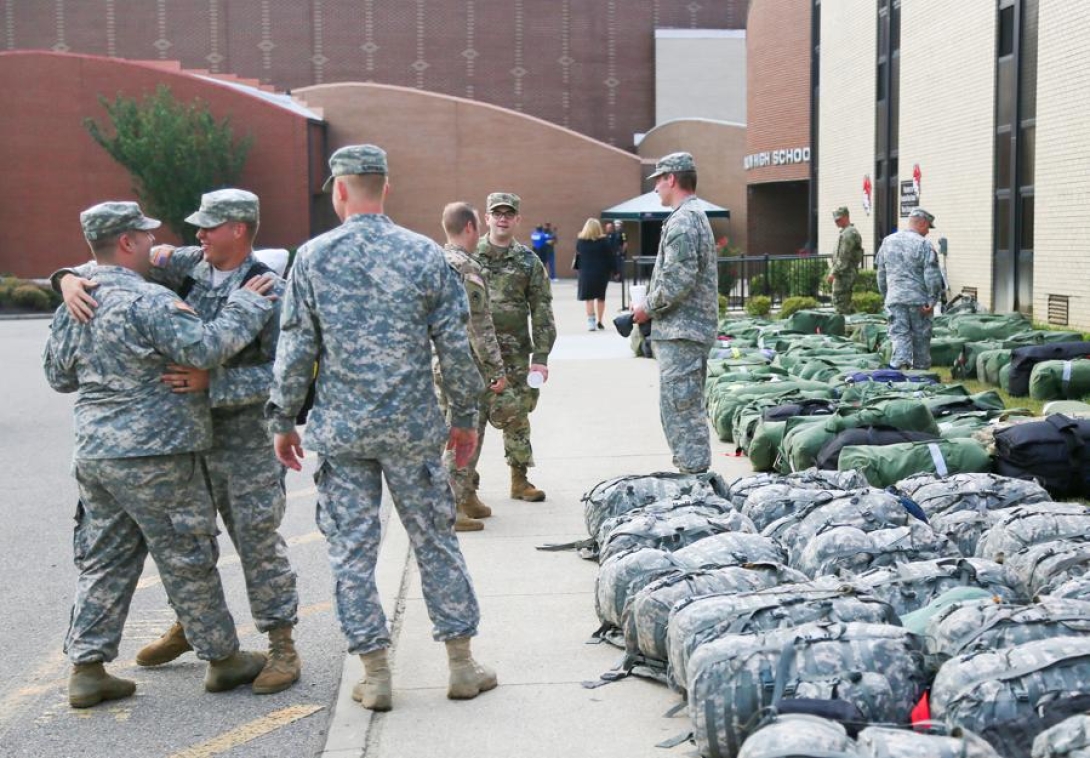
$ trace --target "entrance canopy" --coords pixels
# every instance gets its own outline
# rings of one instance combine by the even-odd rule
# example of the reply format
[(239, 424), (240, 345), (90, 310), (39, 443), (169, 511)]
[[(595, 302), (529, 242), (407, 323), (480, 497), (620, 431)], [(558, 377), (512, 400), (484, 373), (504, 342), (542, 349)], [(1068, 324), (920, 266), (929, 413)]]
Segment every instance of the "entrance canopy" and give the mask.
[[(651, 191), (602, 211), (599, 218), (610, 220), (665, 220), (672, 210), (663, 206), (655, 192)], [(706, 214), (710, 218), (730, 218), (730, 210), (697, 198), (697, 204)]]

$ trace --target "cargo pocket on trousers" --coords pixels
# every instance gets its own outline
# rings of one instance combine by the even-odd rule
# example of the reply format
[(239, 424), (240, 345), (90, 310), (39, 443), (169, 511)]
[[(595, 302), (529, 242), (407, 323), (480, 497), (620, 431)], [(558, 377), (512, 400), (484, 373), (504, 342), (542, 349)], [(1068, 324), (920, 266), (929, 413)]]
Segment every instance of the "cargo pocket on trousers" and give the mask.
[(90, 539), (87, 524), (88, 519), (86, 510), (81, 499), (77, 499), (76, 508), (74, 518), (75, 523), (73, 529), (73, 564), (82, 571), (84, 567), (84, 563), (89, 547)]
[(169, 514), (172, 531), (166, 548), (169, 552), (165, 562), (175, 572), (188, 577), (200, 579), (216, 566), (219, 554), (216, 536), (218, 531), (214, 520), (210, 520), (201, 515), (181, 510)]
[(324, 502), (323, 485), (330, 473), (328, 460), (321, 459), (313, 477), (318, 493), (315, 505), (315, 523), (320, 533), (328, 540), (335, 536), (338, 530), (338, 525), (333, 513)]
[(431, 486), (429, 490), (434, 492), (432, 514), (435, 527), (442, 531), (453, 531), (455, 519), (455, 505), (453, 492), (451, 488), (449, 472), (439, 463), (429, 461), (424, 464), (424, 474)]

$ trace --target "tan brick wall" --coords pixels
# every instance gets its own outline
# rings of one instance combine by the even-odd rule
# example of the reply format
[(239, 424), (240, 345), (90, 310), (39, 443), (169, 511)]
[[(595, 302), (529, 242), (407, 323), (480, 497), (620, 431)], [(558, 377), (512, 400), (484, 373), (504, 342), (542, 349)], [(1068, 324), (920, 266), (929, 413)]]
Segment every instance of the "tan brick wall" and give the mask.
[(1086, 41), (1090, 36), (1090, 5), (1059, 0), (1043, 0), (1040, 5), (1036, 167), (1034, 305), (1035, 318), (1042, 321), (1047, 320), (1047, 298), (1049, 294), (1070, 295), (1070, 323), (1078, 328), (1090, 330), (1090, 264), (1088, 260), (1090, 233), (1090, 115), (1090, 68), (1085, 57)]
[(948, 270), (951, 289), (955, 294), (965, 286), (976, 287), (983, 303), (991, 304), (993, 231), (994, 115), (996, 12), (993, 3), (975, 2), (952, 3), (945, 0), (913, 0), (902, 5), (899, 180), (911, 179), (914, 164), (921, 166), (920, 206), (936, 215), (936, 230), (930, 235), (934, 243), (942, 235), (949, 240)]
[(843, 205), (849, 207), (852, 221), (861, 233), (867, 254), (873, 253), (874, 226), (863, 205), (863, 179), (868, 174), (873, 180), (875, 149), (876, 16), (872, 3), (853, 0), (823, 0), (821, 14), (821, 36), (818, 159), (818, 252), (830, 254), (835, 248), (839, 232), (831, 217), (832, 210)]

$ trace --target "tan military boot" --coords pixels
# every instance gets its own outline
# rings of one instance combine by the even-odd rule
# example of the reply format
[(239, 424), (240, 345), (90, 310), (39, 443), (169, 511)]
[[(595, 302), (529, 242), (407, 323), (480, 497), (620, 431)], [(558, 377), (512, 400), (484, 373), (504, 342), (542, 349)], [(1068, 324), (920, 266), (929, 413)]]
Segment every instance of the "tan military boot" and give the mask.
[(498, 684), (496, 673), (491, 669), (475, 661), (472, 656), (470, 648), (470, 638), (464, 637), (446, 641), (450, 672), (448, 699), (472, 699), (482, 692), (495, 688)]
[(479, 531), (484, 528), (483, 522), (470, 517), (464, 512), (463, 508), (460, 504), (456, 510), (456, 519), (454, 527), (456, 532)]
[(104, 701), (125, 698), (134, 694), (136, 687), (136, 682), (115, 677), (107, 673), (102, 662), (73, 665), (68, 684), (68, 693), (70, 705), (74, 708), (87, 708)]
[(252, 691), (259, 695), (276, 693), (287, 689), (301, 677), (301, 661), (296, 651), (292, 637), (292, 627), (273, 628), (269, 633), (269, 648), (268, 659), (261, 673), (253, 682)]
[(173, 661), (184, 653), (193, 650), (185, 635), (181, 622), (175, 621), (168, 631), (158, 639), (140, 649), (135, 657), (138, 665), (146, 667), (157, 666)]
[(353, 687), (352, 698), (366, 708), (373, 711), (389, 711), (392, 707), (392, 683), (387, 654), (387, 650), (383, 648), (369, 653), (359, 655), (365, 670), (365, 676)]
[(511, 498), (531, 502), (540, 502), (546, 500), (546, 493), (536, 487), (527, 480), (527, 468), (523, 466), (510, 465), (511, 479), (511, 485), (510, 494)]
[(483, 519), (492, 516), (492, 509), (481, 501), (475, 492), (471, 492), (464, 502), (460, 504), (461, 510), (469, 517), (475, 519)]
[(206, 690), (210, 692), (222, 692), (231, 690), (241, 685), (251, 683), (259, 676), (266, 664), (266, 655), (260, 652), (238, 651), (227, 657), (219, 660), (210, 662), (206, 673), (204, 685)]

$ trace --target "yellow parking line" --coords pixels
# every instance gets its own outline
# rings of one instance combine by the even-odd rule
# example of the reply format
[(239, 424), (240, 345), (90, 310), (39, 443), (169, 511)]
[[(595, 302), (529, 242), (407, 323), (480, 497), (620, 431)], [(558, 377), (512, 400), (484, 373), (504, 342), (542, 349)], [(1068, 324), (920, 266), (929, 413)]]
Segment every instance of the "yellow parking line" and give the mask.
[(276, 711), (242, 725), (208, 741), (174, 754), (169, 758), (209, 758), (226, 752), (238, 746), (263, 736), (323, 709), (322, 706), (308, 705), (296, 705)]

